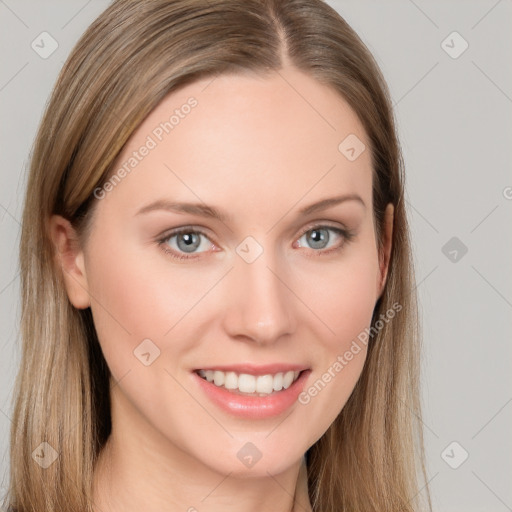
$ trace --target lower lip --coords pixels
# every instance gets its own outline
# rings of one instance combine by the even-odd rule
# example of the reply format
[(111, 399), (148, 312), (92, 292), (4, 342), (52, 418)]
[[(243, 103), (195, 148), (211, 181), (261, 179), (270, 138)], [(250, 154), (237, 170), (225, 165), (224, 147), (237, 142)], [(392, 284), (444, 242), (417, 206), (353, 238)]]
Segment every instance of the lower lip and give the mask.
[(194, 372), (193, 374), (199, 385), (210, 399), (219, 407), (223, 410), (231, 414), (242, 418), (253, 419), (262, 419), (276, 416), (281, 414), (292, 406), (297, 400), (304, 386), (306, 380), (311, 371), (306, 370), (301, 372), (298, 378), (288, 389), (273, 393), (265, 397), (255, 396), (246, 396), (233, 393), (223, 387), (219, 387), (214, 384), (207, 381)]

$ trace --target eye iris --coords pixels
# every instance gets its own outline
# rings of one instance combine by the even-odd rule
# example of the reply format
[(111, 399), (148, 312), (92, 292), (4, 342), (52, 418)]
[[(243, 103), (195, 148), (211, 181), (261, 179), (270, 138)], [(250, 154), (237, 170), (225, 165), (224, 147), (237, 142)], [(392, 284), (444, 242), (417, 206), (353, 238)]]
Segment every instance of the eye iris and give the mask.
[(328, 230), (324, 229), (313, 229), (308, 237), (308, 243), (312, 242), (311, 246), (315, 248), (321, 248), (325, 247), (325, 243), (329, 242), (329, 237)]
[[(182, 233), (177, 235), (177, 242), (179, 249), (188, 252), (192, 252), (199, 247), (200, 243), (200, 237), (198, 234), (190, 232), (191, 233)], [(182, 245), (181, 240), (184, 240), (186, 245)]]
[[(189, 231), (187, 232), (178, 233), (173, 236), (177, 238), (177, 245), (180, 251), (191, 253), (195, 251), (200, 245), (201, 239), (200, 241), (201, 234), (197, 232)], [(330, 239), (329, 233), (329, 229), (323, 228), (314, 228), (305, 234), (306, 237), (311, 247), (317, 249), (322, 249), (327, 245)]]

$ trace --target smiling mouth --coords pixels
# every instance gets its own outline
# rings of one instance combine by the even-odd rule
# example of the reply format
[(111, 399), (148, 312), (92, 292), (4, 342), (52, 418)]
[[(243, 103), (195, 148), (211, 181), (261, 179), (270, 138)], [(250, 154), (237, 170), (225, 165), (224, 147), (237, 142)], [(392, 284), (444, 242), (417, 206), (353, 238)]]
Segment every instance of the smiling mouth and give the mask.
[(304, 371), (295, 371), (279, 372), (274, 374), (258, 375), (258, 376), (245, 373), (239, 373), (231, 371), (211, 370), (197, 370), (195, 373), (205, 380), (218, 387), (223, 388), (233, 393), (248, 396), (268, 396), (289, 388), (299, 377)]

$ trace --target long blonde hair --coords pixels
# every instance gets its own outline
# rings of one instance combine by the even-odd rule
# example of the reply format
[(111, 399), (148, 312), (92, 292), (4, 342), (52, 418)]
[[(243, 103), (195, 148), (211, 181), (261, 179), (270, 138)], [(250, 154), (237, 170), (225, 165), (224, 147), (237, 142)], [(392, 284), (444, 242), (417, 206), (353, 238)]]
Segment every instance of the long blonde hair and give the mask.
[[(402, 307), (396, 317), (371, 333), (365, 366), (350, 399), (328, 430), (307, 452), (309, 494), (315, 512), (408, 512), (416, 510), (415, 502), (425, 473), (419, 392), (419, 331), (405, 206), (403, 164), (388, 89), (370, 52), (340, 15), (320, 0), (116, 0), (94, 21), (76, 45), (60, 73), (35, 140), (24, 207), (20, 247), (22, 360), (16, 382), (10, 457), (10, 487), (5, 501), (9, 512), (91, 512), (92, 477), (96, 460), (110, 432), (109, 371), (100, 349), (90, 310), (76, 310), (68, 299), (47, 226), (52, 213), (65, 216), (77, 230), (82, 241), (86, 239), (96, 199), (93, 191), (107, 181), (119, 152), (142, 121), (167, 94), (198, 79), (225, 73), (252, 71), (262, 74), (281, 68), (283, 58), (322, 83), (334, 88), (350, 105), (362, 121), (370, 141), (373, 167), (373, 198), (377, 237), (380, 248), (385, 206), (391, 202), (395, 208), (393, 243), (387, 283), (374, 311), (374, 324), (398, 302)], [(34, 449), (51, 451), (48, 444), (58, 453), (55, 462), (46, 468), (35, 462)]]

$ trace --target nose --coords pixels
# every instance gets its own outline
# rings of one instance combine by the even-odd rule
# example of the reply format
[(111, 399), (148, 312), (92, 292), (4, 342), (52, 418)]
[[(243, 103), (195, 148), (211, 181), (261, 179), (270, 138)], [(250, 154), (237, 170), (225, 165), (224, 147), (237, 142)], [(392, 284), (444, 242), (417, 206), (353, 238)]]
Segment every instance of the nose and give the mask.
[(242, 339), (264, 345), (275, 343), (281, 337), (292, 334), (296, 327), (296, 317), (293, 313), (296, 306), (294, 295), (287, 285), (287, 277), (289, 273), (284, 265), (277, 266), (275, 259), (266, 256), (266, 251), (255, 261), (249, 264), (240, 258), (235, 264), (235, 268), (230, 272), (226, 295), (224, 317), (224, 329), (233, 338)]

